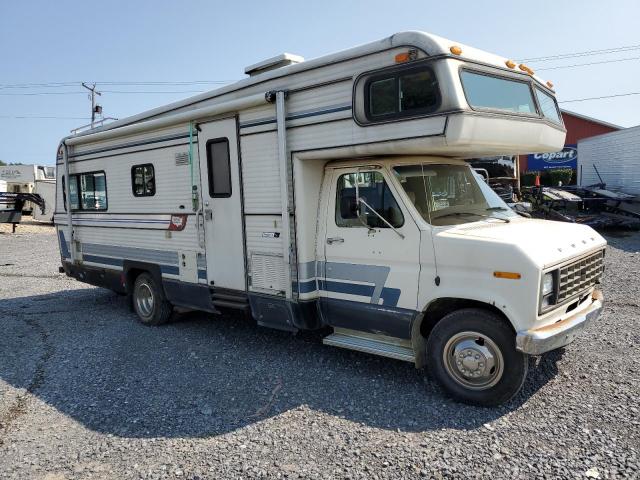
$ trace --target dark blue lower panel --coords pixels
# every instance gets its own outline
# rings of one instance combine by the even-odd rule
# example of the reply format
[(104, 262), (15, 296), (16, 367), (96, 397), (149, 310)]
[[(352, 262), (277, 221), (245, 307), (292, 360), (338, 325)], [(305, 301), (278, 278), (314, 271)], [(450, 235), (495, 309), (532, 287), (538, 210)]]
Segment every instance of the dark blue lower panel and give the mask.
[(337, 299), (323, 298), (321, 302), (323, 316), (326, 323), (331, 326), (387, 335), (405, 339), (411, 339), (411, 329), (413, 321), (417, 315), (416, 311), (385, 305), (381, 305)]
[(211, 301), (211, 292), (208, 286), (178, 281), (163, 279), (163, 285), (166, 297), (173, 305), (210, 312), (217, 312)]

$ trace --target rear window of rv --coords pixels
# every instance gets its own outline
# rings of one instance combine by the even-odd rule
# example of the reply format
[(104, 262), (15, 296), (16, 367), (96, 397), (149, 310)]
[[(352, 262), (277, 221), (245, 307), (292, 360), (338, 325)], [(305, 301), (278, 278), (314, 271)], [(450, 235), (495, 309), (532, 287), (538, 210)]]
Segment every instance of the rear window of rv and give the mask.
[[(106, 176), (104, 172), (90, 172), (86, 173), (70, 175), (70, 183), (69, 187), (71, 199), (71, 210), (85, 210), (89, 211), (94, 210), (107, 210), (107, 201)], [(64, 196), (64, 202), (65, 210), (67, 207), (66, 193)], [(63, 176), (63, 188), (65, 188), (65, 180)]]
[(384, 120), (430, 113), (436, 110), (439, 105), (439, 96), (437, 84), (434, 73), (430, 68), (422, 66), (392, 72), (382, 75), (373, 76), (365, 83), (365, 111), (367, 118), (371, 121)]
[(529, 82), (521, 81), (463, 70), (461, 74), (462, 81), (467, 100), (470, 106), (474, 108), (498, 110), (524, 114), (536, 114), (537, 112)]

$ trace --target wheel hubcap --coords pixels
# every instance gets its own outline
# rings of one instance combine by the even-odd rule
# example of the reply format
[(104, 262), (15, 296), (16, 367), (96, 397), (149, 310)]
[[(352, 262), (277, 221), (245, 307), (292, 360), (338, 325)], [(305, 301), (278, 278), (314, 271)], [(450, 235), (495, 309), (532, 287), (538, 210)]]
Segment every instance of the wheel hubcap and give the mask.
[(138, 287), (136, 291), (136, 303), (138, 310), (141, 315), (146, 317), (151, 316), (153, 311), (154, 301), (153, 292), (150, 286), (145, 283), (141, 283)]
[(446, 344), (443, 354), (444, 365), (447, 372), (456, 382), (467, 388), (478, 390), (483, 390), (491, 387), (499, 381), (503, 374), (504, 364), (502, 353), (495, 343), (489, 337), (477, 332), (468, 331), (456, 334)]

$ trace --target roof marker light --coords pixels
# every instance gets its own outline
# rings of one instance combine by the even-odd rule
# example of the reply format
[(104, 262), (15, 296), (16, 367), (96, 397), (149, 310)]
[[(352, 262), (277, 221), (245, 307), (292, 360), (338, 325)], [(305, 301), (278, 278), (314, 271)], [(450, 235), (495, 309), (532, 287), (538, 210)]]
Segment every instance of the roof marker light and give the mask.
[(417, 49), (410, 49), (406, 52), (403, 52), (395, 55), (395, 62), (398, 63), (403, 63), (405, 62), (417, 60), (418, 56), (418, 52)]
[(506, 62), (505, 60), (505, 64), (508, 68), (512, 69), (515, 68), (516, 64), (515, 62), (511, 60), (507, 60)]
[(531, 68), (524, 64), (521, 64), (517, 67), (519, 67), (519, 69), (529, 74), (530, 75), (534, 75), (534, 71)]
[(450, 52), (455, 55), (460, 55), (462, 54), (462, 50), (461, 47), (455, 45), (450, 47)]
[(549, 81), (547, 81), (546, 84), (550, 89), (553, 89), (554, 85), (553, 82)]

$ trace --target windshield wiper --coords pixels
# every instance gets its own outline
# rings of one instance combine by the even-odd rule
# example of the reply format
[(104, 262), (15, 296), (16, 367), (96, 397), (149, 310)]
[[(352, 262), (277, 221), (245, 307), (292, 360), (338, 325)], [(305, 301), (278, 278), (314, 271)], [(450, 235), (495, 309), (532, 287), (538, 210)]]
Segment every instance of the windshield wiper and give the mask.
[(450, 212), (452, 213), (447, 213), (433, 218), (434, 221), (440, 218), (451, 216), (460, 216), (464, 215), (469, 216), (476, 216), (484, 218), (493, 218), (501, 220), (506, 223), (510, 223), (510, 220), (507, 218), (482, 214), (478, 213), (470, 212)]
[(507, 211), (511, 209), (500, 206), (496, 206), (492, 207), (486, 208), (486, 211)]

